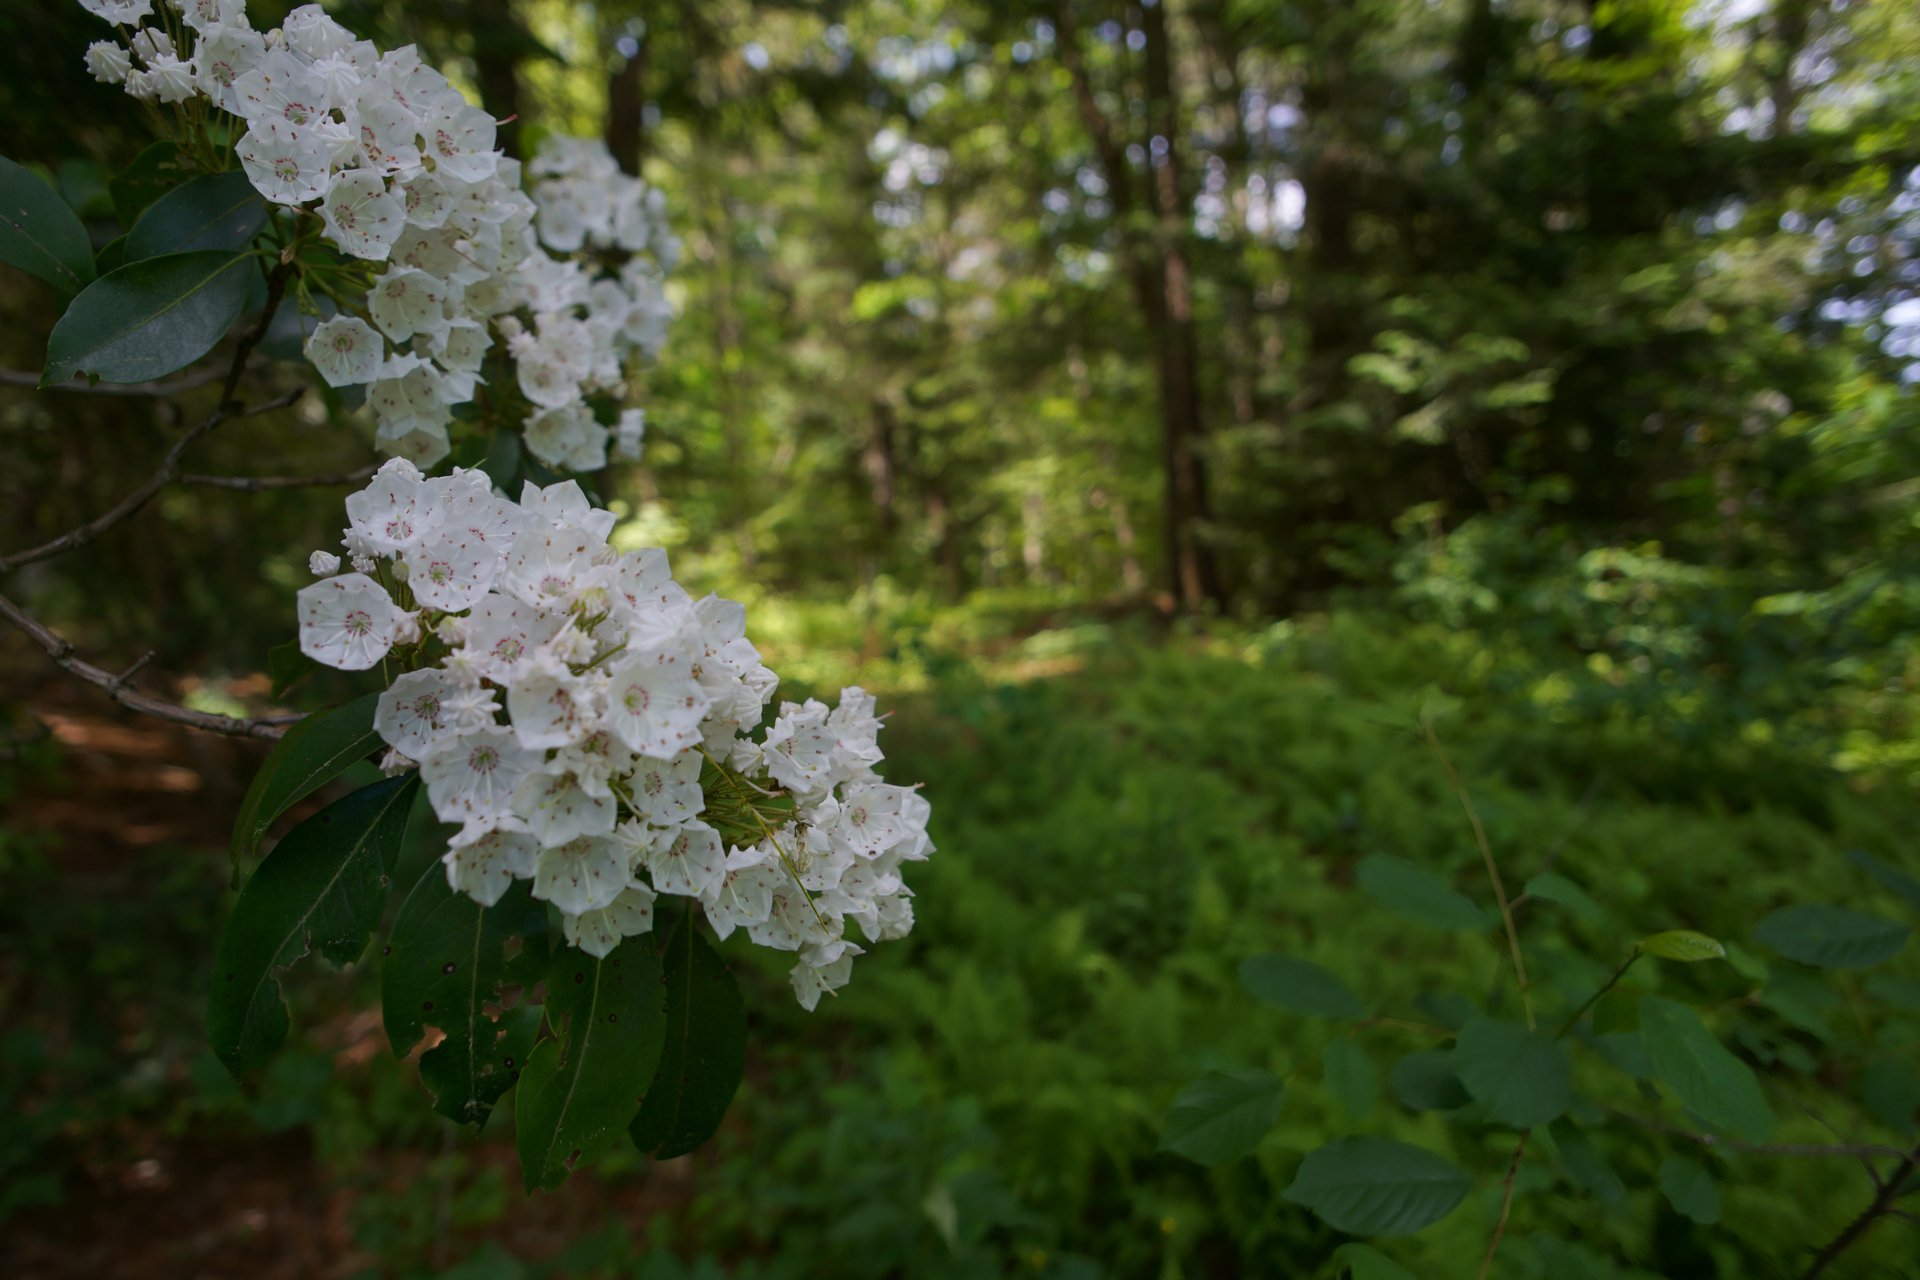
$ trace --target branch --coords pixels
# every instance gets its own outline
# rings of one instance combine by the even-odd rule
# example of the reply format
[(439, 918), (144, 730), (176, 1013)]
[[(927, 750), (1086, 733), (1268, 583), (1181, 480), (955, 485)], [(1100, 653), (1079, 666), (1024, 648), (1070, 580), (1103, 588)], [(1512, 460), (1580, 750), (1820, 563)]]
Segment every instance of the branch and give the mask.
[(1503, 1181), (1503, 1195), (1498, 1219), (1478, 1274), (1480, 1280), (1486, 1280), (1508, 1224), (1515, 1188), (1515, 1182), (1530, 1136), (1530, 1129), (1521, 1132), (1515, 1146), (1511, 1160)]
[(198, 711), (140, 693), (131, 687), (130, 680), (153, 657), (150, 653), (117, 675), (77, 657), (72, 644), (5, 597), (0, 595), (0, 614), (40, 645), (54, 662), (75, 676), (98, 687), (124, 707), (164, 720), (213, 733), (252, 738), (278, 739), (300, 715), (241, 718)]
[(226, 375), (226, 370), (215, 368), (201, 371), (170, 382), (114, 383), (89, 383), (77, 381), (40, 386), (40, 375), (31, 371), (15, 370), (0, 370), (0, 384), (30, 389), (114, 397), (163, 398), (220, 382)]
[(378, 468), (373, 464), (354, 471), (320, 476), (229, 476), (205, 474), (182, 474), (176, 478), (179, 484), (252, 492), (298, 488), (357, 484), (372, 477)]
[(1879, 1218), (1893, 1212), (1893, 1202), (1901, 1196), (1904, 1182), (1920, 1163), (1920, 1146), (1902, 1155), (1900, 1164), (1884, 1181), (1867, 1207), (1822, 1249), (1816, 1255), (1803, 1275), (1801, 1280), (1817, 1280), (1840, 1255), (1865, 1234)]
[(251, 407), (238, 406), (226, 401), (180, 437), (164, 456), (157, 470), (113, 507), (95, 519), (45, 543), (0, 558), (0, 572), (5, 572), (85, 546), (140, 510), (162, 489), (175, 479), (180, 460), (193, 445), (228, 419), (246, 418), (289, 406), (306, 393), (302, 388)]
[(1708, 1148), (1724, 1148), (1750, 1154), (1816, 1158), (1870, 1159), (1879, 1157), (1904, 1158), (1909, 1154), (1897, 1148), (1874, 1144), (1798, 1144), (1752, 1143), (1729, 1137), (1696, 1132), (1614, 1108), (1609, 1108), (1609, 1115), (1653, 1131), (1669, 1134)]

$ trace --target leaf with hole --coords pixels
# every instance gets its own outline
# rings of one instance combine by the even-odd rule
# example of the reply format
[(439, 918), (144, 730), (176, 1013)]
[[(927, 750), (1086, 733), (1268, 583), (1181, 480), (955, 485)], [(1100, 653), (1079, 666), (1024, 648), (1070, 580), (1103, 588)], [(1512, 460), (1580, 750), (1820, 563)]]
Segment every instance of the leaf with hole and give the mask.
[(506, 948), (509, 940), (544, 929), (545, 908), (531, 899), (529, 882), (516, 882), (489, 908), (449, 886), (445, 866), (437, 860), (430, 863), (402, 905), (391, 933), (381, 971), (383, 1022), (395, 1055), (403, 1058), (433, 1026), (445, 1037), (420, 1058), (421, 1078), (436, 1098), (436, 1111), (457, 1122), (484, 1125), (496, 1103), (523, 1070), (538, 1030), (540, 1010), (524, 1002), (511, 1009), (499, 1010), (502, 984), (507, 980)]
[(1283, 1083), (1267, 1070), (1243, 1069), (1232, 1071), (1209, 1071), (1193, 1080), (1176, 1096), (1163, 1126), (1162, 1148), (1209, 1167), (1225, 1163), (1250, 1153), (1266, 1135), (1278, 1117), (1284, 1095)]
[(59, 194), (32, 172), (9, 159), (0, 156), (0, 261), (32, 274), (69, 296), (78, 292), (95, 278), (92, 241), (79, 217)]
[(1640, 943), (1641, 950), (1649, 956), (1673, 962), (1692, 963), (1726, 957), (1725, 948), (1716, 940), (1704, 934), (1689, 930), (1671, 930), (1649, 936)]
[(178, 371), (204, 356), (227, 334), (244, 309), (251, 283), (258, 275), (251, 257), (223, 251), (196, 251), (131, 261), (90, 284), (77, 296), (51, 332), (41, 386), (51, 386), (81, 376), (119, 384), (146, 381)]
[(1363, 1017), (1366, 1008), (1339, 978), (1320, 966), (1307, 961), (1279, 955), (1249, 957), (1240, 965), (1239, 974), (1242, 984), (1254, 997), (1271, 1006), (1292, 1012), (1318, 1016), (1347, 1019)]
[(1549, 1123), (1564, 1112), (1572, 1099), (1571, 1065), (1563, 1047), (1548, 1036), (1520, 1025), (1478, 1016), (1462, 1029), (1452, 1054), (1454, 1071), (1469, 1095), (1486, 1106), (1489, 1119), (1519, 1130)]
[(744, 1002), (732, 972), (700, 931), (698, 913), (683, 911), (666, 940), (663, 960), (666, 1032), (659, 1067), (629, 1133), (636, 1147), (663, 1160), (695, 1150), (718, 1129), (739, 1085), (744, 1068), (747, 1026)]
[(240, 251), (248, 246), (266, 223), (269, 210), (243, 170), (197, 176), (163, 194), (141, 215), (128, 234), (124, 255), (129, 262), (161, 255), (202, 250)]
[(1798, 904), (1773, 911), (1755, 926), (1753, 938), (1788, 959), (1817, 968), (1858, 968), (1880, 963), (1901, 951), (1911, 931), (1907, 925), (1876, 915), (1825, 904)]
[(1307, 1207), (1330, 1226), (1357, 1236), (1396, 1236), (1412, 1234), (1447, 1217), (1471, 1189), (1471, 1179), (1449, 1161), (1431, 1151), (1378, 1137), (1345, 1137), (1307, 1154), (1283, 1198)]
[(1455, 890), (1433, 873), (1405, 859), (1389, 855), (1372, 855), (1361, 860), (1355, 871), (1360, 888), (1383, 906), (1409, 920), (1430, 927), (1452, 930), (1476, 930), (1487, 925), (1487, 916), (1474, 901)]
[(651, 934), (627, 938), (602, 960), (570, 946), (557, 950), (548, 969), (545, 1015), (552, 1034), (534, 1047), (516, 1090), (514, 1117), (524, 1184), (527, 1190), (558, 1188), (575, 1168), (607, 1148), (633, 1121), (660, 1061), (665, 1031), (662, 965)]
[(1764, 1140), (1772, 1125), (1772, 1114), (1753, 1071), (1719, 1042), (1689, 1007), (1659, 997), (1648, 996), (1641, 999), (1641, 1040), (1655, 1079), (1666, 1085), (1683, 1105), (1709, 1125), (1753, 1142)]
[(209, 1002), (209, 1036), (220, 1059), (236, 1077), (260, 1067), (286, 1037), (288, 1016), (276, 975), (312, 950), (342, 967), (359, 959), (380, 921), (419, 782), (416, 774), (381, 781), (348, 795), (302, 823), (277, 844), (242, 890), (220, 939)]
[(369, 694), (342, 706), (298, 720), (271, 750), (255, 776), (241, 804), (230, 838), (230, 856), (235, 867), (252, 855), (272, 822), (298, 801), (371, 754), (382, 742), (373, 725), (379, 694)]

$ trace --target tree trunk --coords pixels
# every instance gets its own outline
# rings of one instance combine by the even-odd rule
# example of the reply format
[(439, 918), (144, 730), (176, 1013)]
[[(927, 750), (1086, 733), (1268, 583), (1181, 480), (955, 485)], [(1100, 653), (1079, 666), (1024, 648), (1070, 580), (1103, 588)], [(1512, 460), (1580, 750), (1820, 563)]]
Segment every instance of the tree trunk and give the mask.
[[(527, 43), (515, 13), (512, 0), (473, 0), (470, 11), (473, 23), (475, 74), (484, 109), (500, 121), (517, 121), (522, 110), (518, 65)], [(500, 130), (498, 142), (509, 156), (519, 157), (520, 130), (516, 126)]]
[(642, 34), (638, 39), (638, 47), (609, 78), (607, 117), (603, 136), (609, 151), (625, 172), (636, 176), (640, 175), (644, 159), (645, 143), (643, 124), (645, 69), (651, 42), (649, 34)]

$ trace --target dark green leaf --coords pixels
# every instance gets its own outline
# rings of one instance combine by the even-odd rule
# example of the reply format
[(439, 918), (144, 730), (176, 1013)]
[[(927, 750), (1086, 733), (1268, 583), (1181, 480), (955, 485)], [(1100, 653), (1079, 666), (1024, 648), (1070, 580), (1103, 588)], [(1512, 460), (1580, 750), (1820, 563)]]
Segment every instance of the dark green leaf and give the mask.
[(1358, 1042), (1350, 1038), (1341, 1038), (1330, 1044), (1323, 1054), (1324, 1081), (1329, 1092), (1341, 1106), (1349, 1123), (1358, 1123), (1371, 1112), (1378, 1099), (1381, 1073), (1372, 1058)]
[(1465, 1196), (1472, 1183), (1462, 1171), (1435, 1153), (1399, 1142), (1375, 1137), (1348, 1137), (1337, 1140), (1307, 1155), (1283, 1198), (1305, 1206), (1334, 1228), (1356, 1235), (1393, 1236), (1412, 1234), (1446, 1217)]
[(1389, 1075), (1390, 1091), (1402, 1105), (1412, 1111), (1453, 1110), (1464, 1106), (1471, 1100), (1455, 1072), (1451, 1054), (1443, 1050), (1419, 1050), (1405, 1056), (1396, 1063)]
[(1920, 1073), (1910, 1061), (1887, 1058), (1869, 1063), (1861, 1077), (1860, 1094), (1868, 1112), (1880, 1123), (1911, 1141), (1920, 1125)]
[(1455, 1073), (1470, 1096), (1486, 1105), (1489, 1119), (1521, 1130), (1545, 1124), (1563, 1114), (1572, 1097), (1571, 1065), (1563, 1048), (1548, 1036), (1519, 1025), (1478, 1016), (1462, 1029), (1452, 1055)]
[(1607, 912), (1578, 885), (1569, 879), (1556, 873), (1548, 872), (1535, 876), (1526, 883), (1525, 892), (1528, 896), (1555, 903), (1568, 909), (1576, 916), (1591, 923), (1606, 920)]
[(535, 1046), (516, 1090), (515, 1125), (526, 1190), (557, 1188), (578, 1165), (603, 1151), (632, 1122), (661, 1057), (665, 1026), (661, 963), (650, 934), (626, 939), (603, 960), (572, 947), (557, 951), (548, 971), (546, 1017), (554, 1035)]
[(220, 1058), (237, 1077), (260, 1066), (285, 1037), (289, 1021), (275, 975), (313, 949), (338, 966), (352, 963), (362, 955), (384, 908), (418, 781), (417, 774), (381, 781), (339, 800), (291, 831), (262, 863), (237, 900), (220, 942), (209, 1000), (209, 1035)]
[(302, 652), (296, 640), (271, 647), (268, 651), (268, 672), (271, 683), (270, 696), (277, 699), (283, 696), (288, 690), (318, 669), (320, 665)]
[(1624, 1183), (1595, 1146), (1581, 1131), (1559, 1124), (1553, 1132), (1561, 1166), (1567, 1177), (1579, 1190), (1603, 1206), (1612, 1206), (1626, 1198), (1627, 1190)]
[(1441, 929), (1466, 930), (1479, 929), (1487, 923), (1484, 913), (1471, 899), (1453, 889), (1431, 872), (1405, 859), (1388, 855), (1372, 855), (1360, 861), (1355, 872), (1360, 887), (1383, 906), (1413, 922)]
[(51, 186), (12, 160), (0, 156), (0, 261), (23, 270), (45, 281), (67, 295), (75, 294), (95, 277), (91, 239), (79, 217)]
[(1343, 1269), (1350, 1280), (1414, 1280), (1412, 1274), (1372, 1247), (1358, 1242), (1350, 1242), (1333, 1251), (1332, 1260), (1336, 1267)]
[(1912, 906), (1920, 907), (1920, 881), (1883, 861), (1858, 849), (1847, 852), (1847, 859), (1871, 876), (1885, 887), (1904, 899)]
[(126, 251), (127, 237), (123, 234), (109, 242), (99, 250), (95, 258), (95, 270), (97, 275), (105, 275), (123, 265), (126, 260)]
[(1726, 957), (1725, 948), (1716, 940), (1704, 934), (1688, 930), (1672, 930), (1649, 936), (1640, 943), (1642, 951), (1656, 958), (1675, 962), (1690, 963)]
[(1366, 1009), (1341, 980), (1320, 966), (1307, 961), (1276, 955), (1250, 957), (1241, 964), (1239, 974), (1242, 983), (1249, 992), (1264, 1003), (1292, 1012), (1337, 1018), (1360, 1018)]
[(513, 430), (496, 430), (491, 438), (487, 452), (479, 467), (496, 486), (511, 492), (521, 469), (521, 454), (520, 433)]
[(699, 930), (697, 913), (684, 912), (666, 940), (664, 960), (666, 1036), (658, 1071), (628, 1132), (636, 1146), (662, 1160), (693, 1151), (717, 1130), (739, 1085), (744, 1068), (747, 1027), (745, 1005), (732, 972)]
[(1701, 1225), (1712, 1225), (1720, 1219), (1721, 1205), (1718, 1191), (1708, 1171), (1699, 1163), (1686, 1157), (1670, 1155), (1663, 1160), (1658, 1171), (1659, 1187), (1665, 1197), (1678, 1213)]
[(457, 1122), (484, 1125), (494, 1105), (524, 1067), (538, 1030), (539, 1010), (525, 1003), (495, 1018), (486, 1011), (497, 1003), (506, 968), (505, 949), (508, 939), (525, 931), (533, 917), (544, 917), (544, 908), (532, 901), (528, 881), (515, 882), (498, 903), (484, 908), (468, 895), (450, 889), (443, 864), (432, 861), (403, 904), (390, 937), (381, 975), (384, 1024), (395, 1055), (405, 1057), (431, 1025), (443, 1031), (444, 1039), (420, 1058), (421, 1078), (436, 1098), (436, 1111)]
[(134, 226), (142, 212), (165, 192), (185, 180), (190, 172), (176, 144), (162, 141), (150, 144), (129, 166), (110, 180), (108, 184), (115, 212), (123, 229)]
[(247, 247), (267, 221), (268, 209), (243, 170), (197, 176), (160, 196), (141, 216), (127, 236), (126, 257), (129, 262), (161, 255), (203, 250), (237, 251)]
[(271, 823), (295, 803), (376, 750), (382, 741), (373, 726), (379, 694), (369, 694), (343, 706), (298, 720), (268, 754), (242, 802), (231, 836), (230, 851), (235, 866), (251, 856)]
[(1718, 1041), (1689, 1007), (1649, 995), (1641, 1000), (1641, 1039), (1656, 1079), (1668, 1086), (1682, 1104), (1708, 1124), (1751, 1141), (1763, 1141), (1772, 1126), (1772, 1115), (1752, 1070)]
[(1801, 904), (1778, 909), (1760, 921), (1753, 932), (1754, 939), (1790, 960), (1820, 968), (1857, 968), (1876, 964), (1898, 953), (1904, 947), (1910, 932), (1909, 926), (1883, 917), (1825, 904)]
[(118, 383), (146, 381), (175, 372), (205, 355), (224, 337), (244, 308), (250, 283), (258, 275), (251, 258), (217, 250), (168, 255), (127, 263), (89, 285), (75, 299), (50, 334), (43, 387), (82, 376)]
[(1284, 1093), (1282, 1082), (1266, 1070), (1247, 1069), (1232, 1071), (1210, 1071), (1191, 1081), (1174, 1100), (1163, 1128), (1162, 1147), (1203, 1165), (1219, 1165), (1248, 1154), (1260, 1143), (1279, 1115)]

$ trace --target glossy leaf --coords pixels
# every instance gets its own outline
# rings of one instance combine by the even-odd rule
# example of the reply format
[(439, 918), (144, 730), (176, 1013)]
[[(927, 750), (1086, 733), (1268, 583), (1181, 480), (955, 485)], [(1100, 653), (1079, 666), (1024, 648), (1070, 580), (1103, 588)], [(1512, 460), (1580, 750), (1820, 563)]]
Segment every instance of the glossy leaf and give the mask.
[(1283, 1198), (1305, 1206), (1334, 1228), (1356, 1235), (1393, 1236), (1412, 1234), (1446, 1217), (1466, 1196), (1472, 1181), (1449, 1161), (1431, 1151), (1378, 1137), (1346, 1137), (1308, 1153)]
[(1641, 1000), (1641, 1039), (1655, 1078), (1669, 1087), (1681, 1103), (1710, 1125), (1751, 1141), (1763, 1141), (1772, 1125), (1772, 1114), (1752, 1070), (1718, 1041), (1689, 1007), (1649, 995)]
[(129, 262), (161, 255), (202, 250), (238, 251), (247, 247), (267, 221), (268, 209), (243, 170), (235, 170), (197, 176), (160, 196), (141, 216), (128, 234), (125, 255)]
[(298, 826), (275, 846), (242, 891), (221, 937), (209, 1000), (209, 1034), (217, 1054), (236, 1077), (259, 1067), (285, 1038), (289, 1022), (276, 974), (312, 950), (339, 966), (358, 961), (380, 920), (418, 785), (417, 774), (374, 783), (338, 801)]
[(744, 1070), (747, 1025), (745, 1005), (733, 974), (700, 930), (697, 912), (684, 912), (666, 940), (663, 961), (666, 1033), (658, 1071), (628, 1132), (637, 1147), (663, 1160), (695, 1150), (718, 1129), (737, 1090)]
[(1719, 1193), (1707, 1169), (1694, 1159), (1670, 1154), (1663, 1160), (1658, 1170), (1658, 1182), (1661, 1192), (1678, 1213), (1701, 1225), (1712, 1225), (1720, 1219), (1721, 1205)]
[(1359, 1042), (1351, 1038), (1341, 1038), (1329, 1044), (1323, 1055), (1323, 1078), (1328, 1091), (1341, 1106), (1349, 1123), (1358, 1123), (1370, 1113), (1378, 1100), (1381, 1081), (1379, 1069), (1373, 1059)]
[(1544, 1034), (1516, 1024), (1477, 1016), (1462, 1029), (1452, 1055), (1455, 1073), (1468, 1094), (1486, 1106), (1489, 1119), (1521, 1130), (1548, 1123), (1563, 1113), (1572, 1099), (1571, 1065), (1563, 1047)]
[(1724, 946), (1716, 940), (1704, 934), (1689, 930), (1672, 930), (1652, 935), (1640, 942), (1641, 949), (1646, 955), (1673, 962), (1690, 963), (1724, 958), (1726, 954)]
[(1260, 1143), (1277, 1119), (1284, 1096), (1283, 1083), (1271, 1073), (1257, 1068), (1231, 1071), (1209, 1071), (1189, 1083), (1174, 1100), (1163, 1128), (1162, 1147), (1203, 1165), (1220, 1165), (1248, 1154)]
[(220, 250), (166, 255), (128, 263), (93, 282), (77, 296), (50, 334), (42, 385), (49, 386), (77, 377), (90, 377), (118, 384), (156, 379), (192, 364), (219, 343), (242, 313), (256, 271), (253, 259)]
[(1800, 904), (1773, 911), (1755, 926), (1753, 938), (1788, 959), (1811, 966), (1825, 968), (1857, 968), (1873, 965), (1894, 956), (1904, 947), (1911, 931), (1907, 925), (1884, 917), (1825, 904)]
[(0, 261), (40, 278), (67, 295), (75, 294), (95, 278), (92, 242), (81, 219), (59, 194), (32, 172), (9, 159), (0, 156)]
[(1365, 1007), (1339, 978), (1320, 966), (1304, 960), (1278, 955), (1250, 957), (1240, 965), (1239, 974), (1242, 984), (1254, 997), (1269, 1005), (1292, 1012), (1333, 1018), (1354, 1019), (1365, 1015)]
[(1387, 855), (1372, 855), (1361, 860), (1355, 871), (1361, 888), (1383, 906), (1409, 920), (1430, 927), (1454, 930), (1472, 930), (1484, 927), (1488, 920), (1480, 907), (1471, 899), (1455, 890), (1434, 873), (1403, 858)]
[(665, 1028), (661, 962), (651, 934), (625, 940), (602, 960), (570, 946), (557, 951), (548, 969), (546, 1017), (553, 1034), (534, 1047), (516, 1090), (515, 1122), (525, 1189), (556, 1189), (581, 1162), (592, 1159), (627, 1129), (641, 1103), (661, 1057)]
[(275, 745), (254, 777), (237, 815), (230, 842), (231, 856), (235, 866), (252, 855), (270, 824), (294, 804), (375, 751), (382, 743), (373, 725), (379, 694), (370, 694), (334, 709), (300, 719)]
[(187, 179), (191, 172), (177, 146), (169, 141), (158, 141), (149, 145), (121, 172), (108, 181), (108, 186), (115, 212), (123, 228), (133, 227), (143, 211), (163, 194)]
[(540, 1018), (538, 1009), (525, 1003), (492, 1017), (507, 970), (505, 951), (508, 939), (544, 925), (545, 909), (531, 899), (529, 882), (514, 882), (500, 901), (487, 908), (449, 886), (445, 867), (437, 860), (429, 865), (399, 910), (381, 967), (384, 1025), (395, 1055), (405, 1057), (431, 1026), (440, 1029), (445, 1038), (420, 1058), (421, 1078), (436, 1098), (436, 1111), (457, 1122), (484, 1125), (494, 1105), (519, 1076), (532, 1049)]

